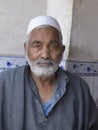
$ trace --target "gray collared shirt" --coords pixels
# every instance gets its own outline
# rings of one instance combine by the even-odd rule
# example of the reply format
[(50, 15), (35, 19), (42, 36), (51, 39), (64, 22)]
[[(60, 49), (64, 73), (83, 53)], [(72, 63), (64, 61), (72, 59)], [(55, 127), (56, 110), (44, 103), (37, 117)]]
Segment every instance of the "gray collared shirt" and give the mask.
[(49, 101), (44, 103), (42, 106), (43, 106), (43, 111), (44, 109), (45, 116), (48, 116), (49, 113), (55, 105), (63, 96), (66, 91), (66, 85), (68, 81), (68, 79), (67, 75), (65, 75), (64, 71), (63, 71), (59, 69), (58, 68), (57, 75), (57, 80), (56, 81), (54, 93), (52, 97)]
[[(83, 130), (98, 130), (98, 113), (97, 108), (90, 94), (87, 84), (79, 77), (72, 74), (68, 72), (63, 72), (62, 70), (58, 70), (57, 73), (57, 83), (55, 84), (58, 84), (55, 90), (54, 94), (55, 96), (55, 92), (62, 93), (62, 89), (66, 90), (62, 96), (57, 96), (55, 102), (55, 99), (52, 100), (54, 105), (55, 105), (52, 109), (47, 118), (46, 116), (45, 116), (40, 99), (36, 85), (33, 80), (28, 66), (23, 66), (8, 71), (6, 72), (0, 73), (0, 130), (53, 130)], [(66, 78), (65, 79), (66, 75), (67, 75), (69, 79), (67, 84)], [(63, 88), (59, 91), (57, 91), (61, 88)]]

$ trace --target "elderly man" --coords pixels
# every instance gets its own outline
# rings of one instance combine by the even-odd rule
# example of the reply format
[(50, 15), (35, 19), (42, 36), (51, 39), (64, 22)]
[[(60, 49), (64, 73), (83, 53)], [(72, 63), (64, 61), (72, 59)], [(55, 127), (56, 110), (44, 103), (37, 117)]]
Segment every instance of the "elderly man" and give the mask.
[(27, 65), (10, 70), (1, 73), (0, 76), (0, 130), (98, 130), (98, 115), (96, 106), (91, 96), (87, 85), (81, 78), (60, 69), (59, 65), (62, 59), (63, 53), (65, 48), (62, 42), (62, 35), (60, 27), (57, 21), (53, 17), (49, 16), (40, 16), (31, 20), (28, 26), (27, 33), (27, 39), (24, 45), (25, 50), (26, 58), (29, 64)]

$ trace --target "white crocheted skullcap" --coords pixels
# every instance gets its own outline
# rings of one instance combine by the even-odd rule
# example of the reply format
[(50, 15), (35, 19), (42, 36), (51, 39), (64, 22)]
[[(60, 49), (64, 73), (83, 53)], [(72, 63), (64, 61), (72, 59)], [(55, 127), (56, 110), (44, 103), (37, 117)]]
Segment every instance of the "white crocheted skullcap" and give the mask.
[(39, 26), (43, 25), (47, 25), (51, 26), (55, 28), (61, 33), (61, 29), (59, 24), (57, 20), (51, 16), (41, 15), (43, 16), (39, 16), (32, 19), (29, 23), (27, 30), (27, 35), (34, 29)]

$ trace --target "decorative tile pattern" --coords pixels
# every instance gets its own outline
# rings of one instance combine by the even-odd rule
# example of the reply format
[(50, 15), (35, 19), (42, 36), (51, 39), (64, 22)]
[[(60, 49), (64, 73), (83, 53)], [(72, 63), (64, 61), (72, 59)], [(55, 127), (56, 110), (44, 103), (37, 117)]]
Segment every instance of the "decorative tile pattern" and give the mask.
[[(70, 61), (63, 59), (61, 62), (60, 67), (63, 69), (65, 69), (65, 63), (68, 67), (66, 68), (73, 73), (74, 73), (84, 76), (98, 76), (98, 62), (91, 62), (75, 61)], [(15, 56), (0, 56), (0, 71), (1, 71), (12, 68), (20, 66), (27, 64), (25, 57)]]
[(73, 73), (74, 73), (84, 76), (98, 76), (98, 62), (90, 62), (76, 61), (67, 61), (68, 69), (70, 71)]
[[(25, 57), (13, 56), (0, 56), (0, 72), (5, 70), (8, 69), (9, 69), (20, 66), (27, 64)], [(63, 70), (65, 67), (65, 60), (62, 60), (62, 61), (60, 65), (60, 66)]]
[[(96, 103), (96, 104), (98, 108), (98, 93), (97, 95), (98, 91), (98, 88), (94, 86), (96, 86), (94, 79), (95, 76), (96, 77), (96, 81), (97, 83), (98, 71), (98, 62), (90, 62), (76, 61), (67, 61), (67, 64), (68, 68), (67, 69), (73, 73), (77, 74), (83, 77), (84, 77), (85, 81), (89, 84), (90, 90), (92, 88), (93, 93), (92, 94), (93, 97)], [(93, 78), (91, 78), (92, 76)], [(91, 81), (91, 85), (90, 83)], [(95, 88), (95, 92), (94, 90)], [(89, 80), (86, 80), (87, 79)]]
[(12, 68), (24, 65), (27, 63), (25, 59), (25, 57), (17, 57), (19, 56), (15, 57), (9, 56), (8, 57), (4, 56), (0, 56), (0, 71), (1, 71)]

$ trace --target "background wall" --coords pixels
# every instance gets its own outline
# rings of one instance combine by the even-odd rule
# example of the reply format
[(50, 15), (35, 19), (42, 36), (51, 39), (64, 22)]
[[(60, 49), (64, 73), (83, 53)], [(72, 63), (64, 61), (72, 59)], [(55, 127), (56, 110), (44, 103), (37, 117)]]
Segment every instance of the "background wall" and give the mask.
[(23, 44), (25, 40), (26, 36), (26, 32), (27, 26), (30, 20), (34, 17), (40, 15), (46, 14), (54, 16), (60, 23), (61, 24), (64, 37), (64, 44), (66, 44), (68, 46), (65, 53), (64, 58), (68, 57), (69, 40), (70, 36), (70, 32), (72, 15), (72, 4), (73, 0), (40, 0), (13, 0), (0, 0), (0, 55), (20, 55), (18, 56), (24, 55)]
[(23, 48), (23, 44), (25, 40), (27, 24), (28, 24), (29, 20), (31, 20), (31, 18), (37, 16), (37, 15), (46, 14), (47, 7), (47, 3), (46, 0), (42, 0), (42, 2), (39, 1), (41, 0), (0, 0), (0, 54), (5, 55), (23, 55), (24, 53)]
[(68, 68), (70, 71), (79, 75), (87, 82), (90, 88), (91, 93), (93, 97), (97, 104), (98, 106), (98, 12), (98, 0), (74, 0), (73, 7), (73, 15), (71, 32), (70, 49), (70, 51), (68, 61)]
[(74, 0), (73, 11), (73, 20), (72, 24), (71, 39), (71, 45), (69, 59), (74, 60), (91, 61), (98, 61), (98, 12), (98, 0)]

